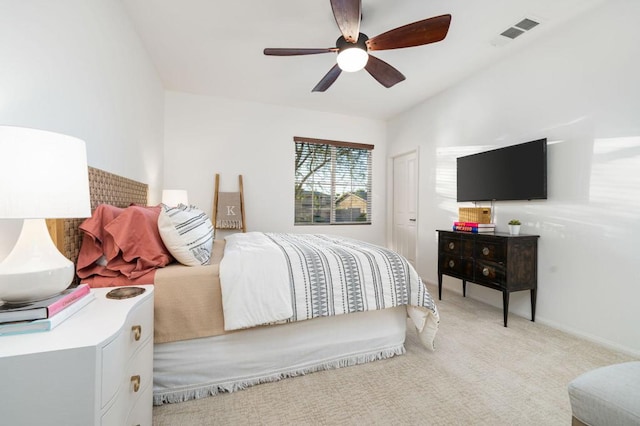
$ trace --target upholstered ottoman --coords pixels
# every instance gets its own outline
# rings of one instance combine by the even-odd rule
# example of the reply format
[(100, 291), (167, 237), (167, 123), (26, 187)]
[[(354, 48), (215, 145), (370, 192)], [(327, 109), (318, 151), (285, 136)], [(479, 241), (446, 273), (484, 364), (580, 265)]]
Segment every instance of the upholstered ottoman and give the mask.
[(618, 425), (623, 426), (640, 425), (640, 362), (629, 362), (599, 368), (580, 375), (569, 384), (568, 389), (573, 417), (572, 425), (607, 426), (613, 426)]

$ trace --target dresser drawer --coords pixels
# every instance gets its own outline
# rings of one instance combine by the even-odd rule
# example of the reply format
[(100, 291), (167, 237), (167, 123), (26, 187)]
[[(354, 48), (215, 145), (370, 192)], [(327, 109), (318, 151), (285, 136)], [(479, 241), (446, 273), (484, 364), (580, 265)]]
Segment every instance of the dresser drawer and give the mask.
[(507, 255), (507, 245), (505, 239), (499, 239), (483, 238), (479, 237), (475, 243), (475, 258), (479, 260), (483, 260), (495, 262), (505, 262)]
[(440, 248), (439, 252), (442, 253), (454, 256), (469, 257), (473, 257), (473, 241), (466, 239), (462, 239), (458, 236), (452, 233), (451, 235), (441, 235), (439, 242)]
[[(125, 322), (121, 332), (110, 342), (102, 349), (102, 359), (101, 380), (102, 384), (101, 395), (101, 407), (105, 407), (117, 392), (125, 373), (122, 368), (135, 353), (148, 341), (152, 341), (153, 333), (153, 300), (151, 297), (131, 311)], [(112, 303), (119, 303), (115, 299)]]
[(506, 269), (504, 265), (496, 262), (479, 261), (475, 262), (474, 275), (474, 281), (481, 283), (488, 283), (498, 285), (502, 287), (505, 285), (506, 279)]
[(127, 418), (125, 425), (130, 426), (141, 426), (152, 425), (152, 416), (153, 394), (153, 387), (151, 384), (143, 391), (136, 403), (132, 408)]
[(472, 265), (472, 261), (458, 257), (450, 256), (444, 256), (440, 257), (440, 267), (443, 274), (453, 275), (463, 277), (467, 277), (471, 279), (473, 270)]
[[(152, 409), (152, 395), (147, 391), (152, 390), (153, 362), (153, 341), (148, 339), (139, 352), (133, 357), (122, 371), (114, 372), (114, 375), (120, 376), (119, 388), (116, 393), (115, 402), (107, 410), (102, 419), (101, 425), (106, 426), (122, 426), (122, 419), (130, 417), (131, 412), (137, 409), (141, 413), (151, 413)], [(149, 423), (130, 423), (133, 424), (151, 424)]]
[(462, 242), (459, 237), (453, 236), (449, 236), (441, 235), (440, 240), (440, 248), (439, 253), (449, 255), (451, 256), (458, 257), (461, 255), (461, 250)]

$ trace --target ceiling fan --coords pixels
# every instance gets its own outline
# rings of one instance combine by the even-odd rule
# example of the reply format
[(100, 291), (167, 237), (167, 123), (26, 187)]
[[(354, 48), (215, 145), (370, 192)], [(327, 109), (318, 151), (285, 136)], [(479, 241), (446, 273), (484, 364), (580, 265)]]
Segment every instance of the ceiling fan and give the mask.
[(352, 72), (364, 69), (380, 83), (388, 88), (404, 80), (405, 76), (391, 65), (369, 54), (370, 51), (386, 50), (417, 46), (441, 41), (446, 37), (451, 19), (450, 14), (433, 17), (396, 28), (371, 38), (360, 32), (361, 10), (361, 0), (330, 0), (336, 22), (342, 34), (336, 41), (336, 47), (324, 48), (264, 48), (264, 54), (274, 56), (292, 56), (316, 54), (334, 52), (338, 53), (337, 62), (314, 88), (312, 92), (324, 92), (334, 83), (342, 71)]

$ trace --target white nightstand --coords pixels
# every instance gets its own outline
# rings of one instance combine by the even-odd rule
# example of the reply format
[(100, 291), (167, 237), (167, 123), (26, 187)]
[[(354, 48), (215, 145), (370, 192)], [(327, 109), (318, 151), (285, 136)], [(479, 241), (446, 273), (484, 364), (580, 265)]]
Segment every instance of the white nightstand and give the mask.
[(153, 330), (153, 286), (147, 285), (144, 293), (133, 298), (119, 300), (107, 299), (104, 295), (114, 288), (92, 289), (96, 299), (52, 331), (0, 337), (0, 423), (10, 425), (35, 425), (39, 424), (62, 425), (152, 425)]

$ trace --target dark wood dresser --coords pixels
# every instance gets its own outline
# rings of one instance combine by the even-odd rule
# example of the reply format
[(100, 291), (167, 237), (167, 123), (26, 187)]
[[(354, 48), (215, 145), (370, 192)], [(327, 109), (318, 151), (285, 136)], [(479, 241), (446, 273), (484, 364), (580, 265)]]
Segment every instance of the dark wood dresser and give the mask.
[(537, 289), (537, 243), (539, 236), (535, 235), (511, 235), (507, 233), (492, 233), (480, 234), (465, 232), (438, 230), (438, 293), (440, 301), (442, 297), (442, 276), (447, 275), (462, 280), (463, 288), (463, 296), (466, 296), (466, 285), (467, 281), (503, 292), (503, 306), (504, 326), (507, 327), (509, 297), (510, 293), (515, 291), (530, 290), (531, 300), (531, 320), (535, 322), (535, 316)]

